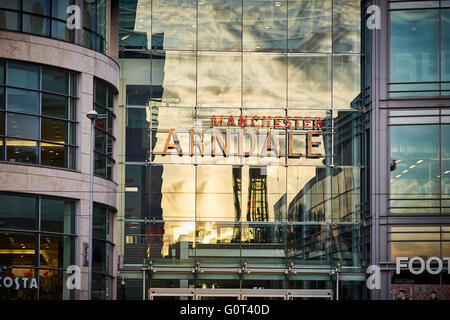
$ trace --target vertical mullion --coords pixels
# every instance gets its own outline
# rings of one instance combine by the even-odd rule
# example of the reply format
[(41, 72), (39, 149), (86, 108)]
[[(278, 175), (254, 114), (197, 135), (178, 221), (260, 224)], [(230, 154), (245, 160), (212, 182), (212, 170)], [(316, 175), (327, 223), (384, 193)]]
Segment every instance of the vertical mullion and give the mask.
[(8, 83), (8, 74), (9, 62), (5, 61), (4, 65), (5, 73), (4, 72), (5, 78), (5, 84), (4, 88), (5, 96), (4, 100), (5, 104), (4, 117), (4, 140), (3, 138), (4, 146), (3, 154), (5, 162), (6, 161), (8, 161), (7, 156), (7, 145), (8, 139), (6, 138), (8, 134), (8, 130), (7, 126), (8, 122), (7, 120), (8, 116), (8, 93), (8, 87), (7, 89)]
[(41, 204), (42, 200), (41, 197), (38, 197), (38, 205), (37, 230), (38, 230), (36, 242), (37, 249), (36, 247), (35, 254), (37, 251), (36, 262), (37, 268), (36, 270), (37, 274), (35, 275), (37, 278), (38, 287), (37, 288), (37, 300), (40, 300), (40, 269), (41, 265), (40, 264), (40, 253), (41, 233), (41, 209), (42, 205)]

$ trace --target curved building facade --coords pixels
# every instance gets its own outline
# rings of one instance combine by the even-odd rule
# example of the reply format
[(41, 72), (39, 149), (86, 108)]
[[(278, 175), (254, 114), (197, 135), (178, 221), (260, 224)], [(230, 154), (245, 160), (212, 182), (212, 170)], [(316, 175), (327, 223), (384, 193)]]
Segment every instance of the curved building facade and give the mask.
[[(93, 235), (93, 260), (92, 299), (113, 299), (115, 295), (116, 254), (114, 230), (116, 222), (117, 200), (117, 132), (118, 88), (117, 33), (109, 26), (117, 22), (118, 1), (24, 1), (0, 1), (0, 208), (0, 235), (2, 278), (29, 278), (18, 290), (9, 290), (3, 284), (0, 290), (1, 299), (87, 299), (88, 293), (87, 245), (89, 234), (90, 204), (90, 187), (91, 123), (85, 114), (94, 108), (100, 114), (95, 124), (95, 143)], [(68, 5), (78, 5), (82, 28), (73, 30), (66, 26)], [(81, 268), (80, 289), (71, 290), (67, 284), (73, 264)]]
[(120, 279), (119, 294), (128, 299), (203, 299), (225, 297), (240, 299), (336, 298), (336, 269), (340, 275), (339, 294), (346, 299), (364, 298), (364, 253), (361, 208), (363, 170), (360, 90), (361, 66), (361, 1), (336, 1), (176, 0), (121, 1), (120, 12), (120, 115), (123, 120), (120, 134), (119, 197)]

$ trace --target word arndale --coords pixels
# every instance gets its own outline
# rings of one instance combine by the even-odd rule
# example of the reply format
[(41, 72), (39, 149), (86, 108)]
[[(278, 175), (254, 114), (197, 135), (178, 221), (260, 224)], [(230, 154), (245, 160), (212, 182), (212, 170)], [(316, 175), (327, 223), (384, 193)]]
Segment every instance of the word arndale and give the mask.
[[(189, 134), (188, 141), (183, 141), (189, 156), (209, 156), (214, 157), (218, 156), (229, 157), (233, 156), (244, 157), (279, 157), (298, 158), (302, 157), (311, 158), (319, 158), (323, 155), (313, 149), (319, 147), (322, 143), (316, 138), (322, 134), (322, 119), (318, 117), (314, 118), (308, 117), (265, 117), (254, 116), (250, 119), (242, 116), (236, 117), (212, 116), (211, 128), (201, 129), (196, 128), (188, 130)], [(167, 131), (158, 130), (159, 134), (168, 133), (162, 152), (152, 151), (157, 155), (174, 155), (172, 149), (176, 151), (176, 155), (181, 156), (186, 155), (186, 150), (183, 150), (178, 134), (185, 130), (178, 130), (174, 128)], [(294, 149), (296, 139), (304, 139), (305, 153), (300, 152)], [(286, 148), (280, 148), (280, 135), (287, 138)], [(258, 141), (262, 143), (258, 149)], [(205, 146), (210, 146), (207, 152)]]

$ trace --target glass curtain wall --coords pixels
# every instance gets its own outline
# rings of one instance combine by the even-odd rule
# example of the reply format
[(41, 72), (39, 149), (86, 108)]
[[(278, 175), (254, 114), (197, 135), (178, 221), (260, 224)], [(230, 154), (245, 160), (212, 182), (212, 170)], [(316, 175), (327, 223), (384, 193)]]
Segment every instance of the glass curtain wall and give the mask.
[[(121, 197), (124, 220), (124, 269), (139, 270), (142, 265), (151, 265), (159, 270), (181, 266), (193, 268), (193, 272), (175, 274), (153, 273), (149, 286), (184, 288), (331, 288), (330, 275), (313, 277), (284, 272), (289, 266), (326, 267), (340, 263), (350, 272), (360, 272), (362, 265), (360, 214), (360, 171), (362, 166), (360, 154), (360, 1), (183, 0), (171, 1), (164, 0), (120, 1), (120, 106), (125, 120), (120, 139), (123, 163), (120, 168), (124, 193)], [(221, 136), (212, 139), (213, 119), (217, 120)], [(226, 269), (213, 275), (198, 271), (214, 267)], [(221, 138), (227, 147), (228, 156), (218, 143)], [(245, 155), (253, 146), (255, 154)], [(275, 274), (266, 273), (268, 269), (276, 270)], [(244, 127), (248, 133), (239, 135)], [(314, 128), (316, 133), (307, 135)], [(264, 127), (264, 121), (272, 125)]]

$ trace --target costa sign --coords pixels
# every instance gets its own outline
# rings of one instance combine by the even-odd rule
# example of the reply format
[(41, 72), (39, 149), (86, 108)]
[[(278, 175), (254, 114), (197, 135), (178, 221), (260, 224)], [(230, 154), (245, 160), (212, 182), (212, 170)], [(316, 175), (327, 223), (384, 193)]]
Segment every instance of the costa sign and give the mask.
[[(298, 158), (302, 157), (311, 158), (319, 158), (323, 155), (316, 150), (323, 144), (318, 137), (322, 134), (322, 117), (302, 117), (266, 116), (235, 116), (213, 115), (207, 128), (193, 128), (188, 130), (188, 145), (178, 137), (186, 133), (186, 130), (180, 130), (173, 128), (166, 130), (158, 130), (157, 133), (161, 134), (168, 133), (162, 151), (154, 150), (152, 154), (165, 156), (175, 154), (179, 156), (189, 155), (210, 156), (221, 156), (228, 157), (232, 156), (247, 157), (281, 157)], [(305, 139), (304, 150), (295, 150), (295, 139)], [(285, 136), (287, 132), (286, 148), (280, 148), (280, 138)], [(238, 143), (237, 152), (232, 152), (234, 143)], [(184, 150), (181, 143), (185, 143)]]

